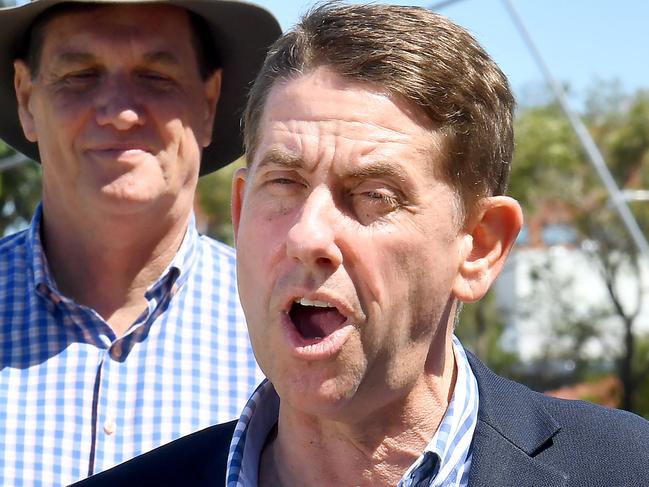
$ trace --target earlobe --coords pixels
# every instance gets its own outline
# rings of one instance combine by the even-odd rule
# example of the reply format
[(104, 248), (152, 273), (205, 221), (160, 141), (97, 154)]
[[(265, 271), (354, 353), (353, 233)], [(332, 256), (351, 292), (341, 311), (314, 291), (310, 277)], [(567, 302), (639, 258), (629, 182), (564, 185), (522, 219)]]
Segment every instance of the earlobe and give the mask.
[(477, 204), (471, 219), (469, 229), (464, 236), (461, 245), (461, 260), (460, 265), (453, 288), (454, 295), (462, 302), (475, 302), (484, 296), (500, 272), (521, 228), (523, 220), (521, 208), (517, 201), (507, 196), (487, 197)]
[(32, 78), (30, 70), (23, 60), (16, 60), (14, 63), (14, 86), (17, 99), (19, 119), (25, 136), (30, 142), (37, 142), (37, 136), (30, 103), (32, 94)]
[(245, 188), (247, 173), (247, 168), (238, 168), (235, 172), (233, 176), (231, 196), (231, 213), (235, 243), (236, 244), (244, 199)]
[(205, 148), (212, 142), (212, 130), (216, 115), (218, 101), (220, 97), (222, 77), (222, 70), (218, 68), (205, 82), (205, 87), (206, 103), (204, 120), (205, 126), (203, 145)]

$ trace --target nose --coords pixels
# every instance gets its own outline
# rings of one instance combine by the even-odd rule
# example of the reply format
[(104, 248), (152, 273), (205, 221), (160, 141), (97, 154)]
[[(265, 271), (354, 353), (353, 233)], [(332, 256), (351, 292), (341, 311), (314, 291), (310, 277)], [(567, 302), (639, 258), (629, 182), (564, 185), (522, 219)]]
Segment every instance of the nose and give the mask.
[(118, 74), (114, 74), (106, 79), (99, 91), (96, 101), (96, 117), (97, 123), (101, 126), (106, 126), (111, 125), (118, 130), (123, 131), (128, 130), (134, 127), (143, 125), (145, 121), (143, 107), (139, 104), (137, 95), (136, 88), (126, 75)]
[(288, 232), (287, 241), (287, 257), (298, 260), (304, 265), (314, 270), (325, 269), (332, 271), (342, 265), (343, 257), (336, 239), (337, 223), (342, 216), (337, 210), (329, 191), (316, 189), (307, 198), (297, 219)]

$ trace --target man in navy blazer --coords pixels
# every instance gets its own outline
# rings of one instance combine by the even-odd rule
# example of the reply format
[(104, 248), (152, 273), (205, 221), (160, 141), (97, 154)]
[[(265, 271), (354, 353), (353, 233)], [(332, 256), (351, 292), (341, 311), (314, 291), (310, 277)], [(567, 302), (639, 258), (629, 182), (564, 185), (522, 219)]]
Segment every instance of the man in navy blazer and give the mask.
[[(473, 442), (473, 459), (469, 480), (471, 487), (570, 487), (575, 486), (604, 487), (649, 486), (646, 446), (649, 439), (646, 421), (632, 414), (600, 407), (581, 401), (567, 401), (545, 396), (494, 374), (469, 353), (469, 360), (477, 378), (480, 392), (480, 404)], [(235, 420), (197, 432), (89, 479), (81, 485), (87, 486), (145, 485), (160, 486), (170, 485), (215, 486), (227, 485), (225, 474), (230, 442), (236, 425)]]
[(237, 245), (239, 290), (255, 355), (268, 378), (251, 397), (239, 420), (194, 434), (89, 480), (87, 485), (152, 484), (158, 485), (299, 486), (369, 485), (374, 486), (649, 486), (649, 422), (628, 413), (546, 397), (492, 373), (463, 347), (453, 334), (462, 303), (481, 299), (499, 274), (523, 222), (519, 204), (505, 194), (513, 147), (512, 121), (514, 102), (506, 77), (466, 30), (427, 9), (379, 5), (348, 6), (337, 3), (319, 6), (274, 44), (251, 91), (244, 117), (248, 167), (236, 172), (233, 183), (233, 220)]

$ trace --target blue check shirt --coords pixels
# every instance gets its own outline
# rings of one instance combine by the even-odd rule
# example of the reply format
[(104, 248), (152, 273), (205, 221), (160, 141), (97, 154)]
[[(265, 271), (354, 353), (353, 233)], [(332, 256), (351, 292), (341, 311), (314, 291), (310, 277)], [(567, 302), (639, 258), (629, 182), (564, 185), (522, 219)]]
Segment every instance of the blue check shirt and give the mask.
[(124, 336), (118, 339), (104, 320), (94, 311), (60, 294), (47, 265), (40, 237), (42, 214), (39, 206), (28, 230), (0, 239), (0, 485), (66, 485), (201, 428), (237, 417), (253, 389), (263, 378), (254, 360), (236, 290), (234, 253), (230, 247), (198, 234), (193, 219), (175, 259), (145, 294), (148, 306)]
[[(453, 336), (453, 346), (457, 369), (457, 376), (452, 398), (438, 429), (419, 457), (404, 474), (396, 487), (467, 487), (472, 458), (471, 445), (476, 424), (479, 402), (477, 381), (472, 371), (462, 345), (457, 338)], [(258, 471), (262, 450), (269, 432), (273, 429), (278, 420), (280, 400), (272, 384), (265, 379), (259, 386), (246, 405), (236, 425), (229, 451), (226, 476), (226, 487), (258, 487)]]

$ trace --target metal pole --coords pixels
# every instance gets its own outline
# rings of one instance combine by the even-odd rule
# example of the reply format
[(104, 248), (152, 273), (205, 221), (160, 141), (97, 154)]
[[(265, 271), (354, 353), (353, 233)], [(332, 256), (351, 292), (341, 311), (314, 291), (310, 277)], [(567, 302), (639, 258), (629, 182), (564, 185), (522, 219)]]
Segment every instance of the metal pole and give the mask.
[(458, 2), (463, 0), (445, 0), (438, 2), (429, 7), (427, 7), (431, 10), (436, 11), (440, 9), (444, 8)]
[(537, 63), (558, 100), (562, 109), (570, 122), (586, 153), (589, 161), (596, 171), (603, 183), (610, 196), (612, 204), (619, 214), (624, 224), (641, 254), (649, 261), (649, 244), (637, 223), (608, 168), (606, 162), (587, 129), (575, 112), (570, 107), (563, 88), (555, 79), (532, 39), (521, 18), (510, 0), (503, 0), (506, 8)]

